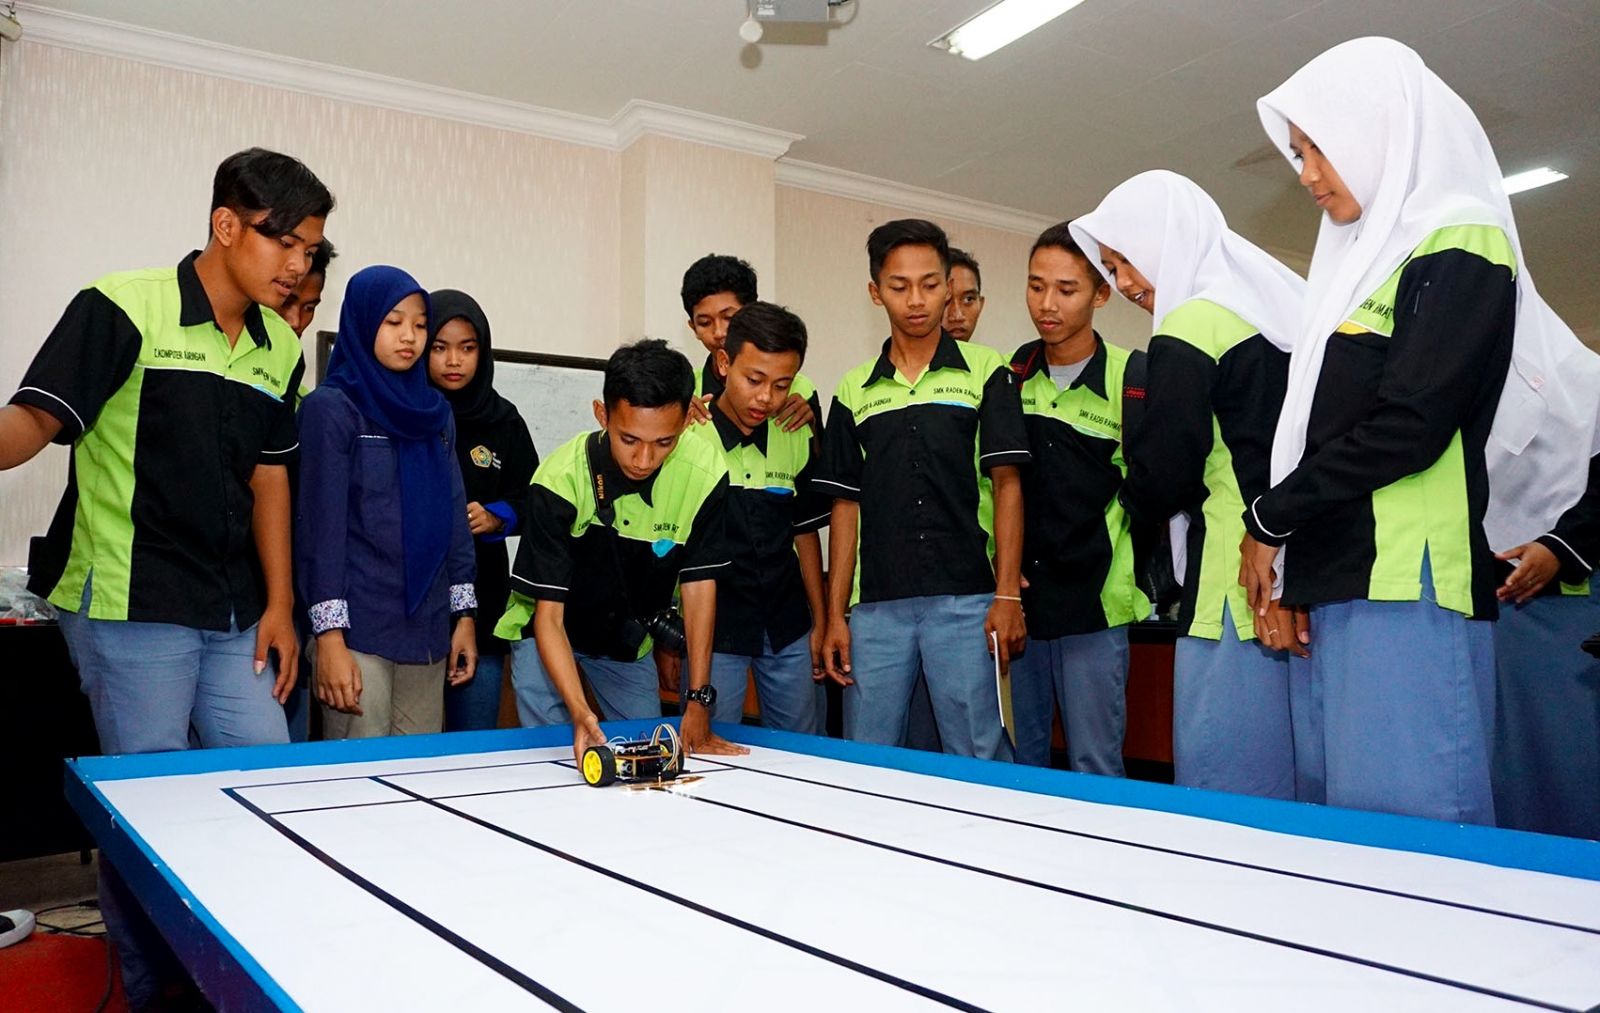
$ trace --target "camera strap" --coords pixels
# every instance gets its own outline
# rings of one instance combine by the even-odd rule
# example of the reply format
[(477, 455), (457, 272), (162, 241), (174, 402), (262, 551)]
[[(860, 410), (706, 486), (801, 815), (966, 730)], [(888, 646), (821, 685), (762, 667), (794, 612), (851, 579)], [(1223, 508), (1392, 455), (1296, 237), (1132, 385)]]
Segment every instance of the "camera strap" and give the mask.
[(602, 536), (607, 544), (617, 586), (621, 587), (623, 604), (626, 612), (622, 619), (636, 618), (628, 579), (622, 562), (618, 544), (620, 536), (615, 527), (616, 513), (613, 498), (608, 496), (603, 473), (603, 462), (605, 431), (601, 430), (591, 434), (586, 445), (586, 450), (592, 489), (596, 506), (596, 518), (606, 530)]

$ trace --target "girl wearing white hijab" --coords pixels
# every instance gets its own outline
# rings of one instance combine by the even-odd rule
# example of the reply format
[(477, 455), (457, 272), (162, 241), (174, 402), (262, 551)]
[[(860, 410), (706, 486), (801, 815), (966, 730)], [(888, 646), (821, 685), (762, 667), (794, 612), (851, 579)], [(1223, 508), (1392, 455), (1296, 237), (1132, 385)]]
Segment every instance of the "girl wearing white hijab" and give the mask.
[(1242, 579), (1258, 609), (1268, 604), (1276, 546), (1283, 546), (1282, 602), (1313, 607), (1312, 677), (1323, 699), (1328, 803), (1460, 821), (1493, 823), (1489, 756), (1495, 706), (1493, 626), (1496, 610), (1495, 545), (1509, 548), (1547, 531), (1583, 491), (1596, 420), (1592, 359), (1540, 300), (1525, 270), (1498, 162), (1473, 112), (1410, 49), (1392, 40), (1372, 38), (1347, 42), (1319, 56), (1258, 103), (1262, 123), (1324, 212), (1273, 449), (1273, 486), (1247, 509)]
[(1303, 282), (1281, 263), (1229, 230), (1217, 204), (1190, 180), (1169, 171), (1141, 172), (1112, 190), (1095, 210), (1071, 223), (1072, 236), (1115, 288), (1153, 316), (1143, 424), (1126, 435), (1127, 477), (1119, 497), (1131, 516), (1144, 523), (1173, 521), (1174, 571), (1184, 585), (1174, 679), (1174, 765), (1177, 784), (1273, 797), (1320, 800), (1320, 774), (1315, 759), (1296, 765), (1296, 737), (1320, 742), (1309, 698), (1290, 700), (1310, 680), (1292, 679), (1286, 647), (1303, 653), (1292, 616), (1273, 608), (1255, 624), (1237, 577), (1242, 506), (1268, 488), (1270, 435), (1285, 390), (1290, 342), (1299, 319)]

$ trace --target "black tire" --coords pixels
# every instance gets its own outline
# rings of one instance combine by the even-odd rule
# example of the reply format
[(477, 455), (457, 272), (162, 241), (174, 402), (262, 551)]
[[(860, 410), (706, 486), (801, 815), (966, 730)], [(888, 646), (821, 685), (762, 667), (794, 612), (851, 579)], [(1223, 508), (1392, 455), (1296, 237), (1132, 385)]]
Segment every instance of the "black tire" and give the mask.
[(617, 777), (616, 759), (612, 750), (605, 746), (593, 746), (585, 750), (581, 766), (581, 773), (585, 781), (592, 786), (605, 787), (615, 782)]

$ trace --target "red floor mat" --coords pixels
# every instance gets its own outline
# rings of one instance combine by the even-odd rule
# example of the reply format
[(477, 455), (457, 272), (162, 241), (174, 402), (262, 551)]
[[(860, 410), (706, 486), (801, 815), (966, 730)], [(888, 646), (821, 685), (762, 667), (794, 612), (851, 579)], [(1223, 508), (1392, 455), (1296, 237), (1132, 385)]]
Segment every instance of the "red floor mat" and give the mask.
[[(107, 948), (103, 939), (35, 932), (30, 938), (0, 951), (0, 1009), (12, 1013), (93, 1013), (105, 992), (108, 969)], [(107, 1013), (127, 1013), (128, 1008), (118, 980), (106, 1009)]]

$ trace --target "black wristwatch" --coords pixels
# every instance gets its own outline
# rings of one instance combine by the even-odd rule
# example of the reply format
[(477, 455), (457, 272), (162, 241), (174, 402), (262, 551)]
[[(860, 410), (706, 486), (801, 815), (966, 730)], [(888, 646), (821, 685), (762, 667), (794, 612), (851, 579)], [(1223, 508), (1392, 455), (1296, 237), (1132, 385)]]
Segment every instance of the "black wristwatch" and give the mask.
[(709, 683), (697, 689), (690, 689), (686, 695), (686, 701), (699, 703), (709, 711), (713, 709), (717, 694), (715, 687)]

